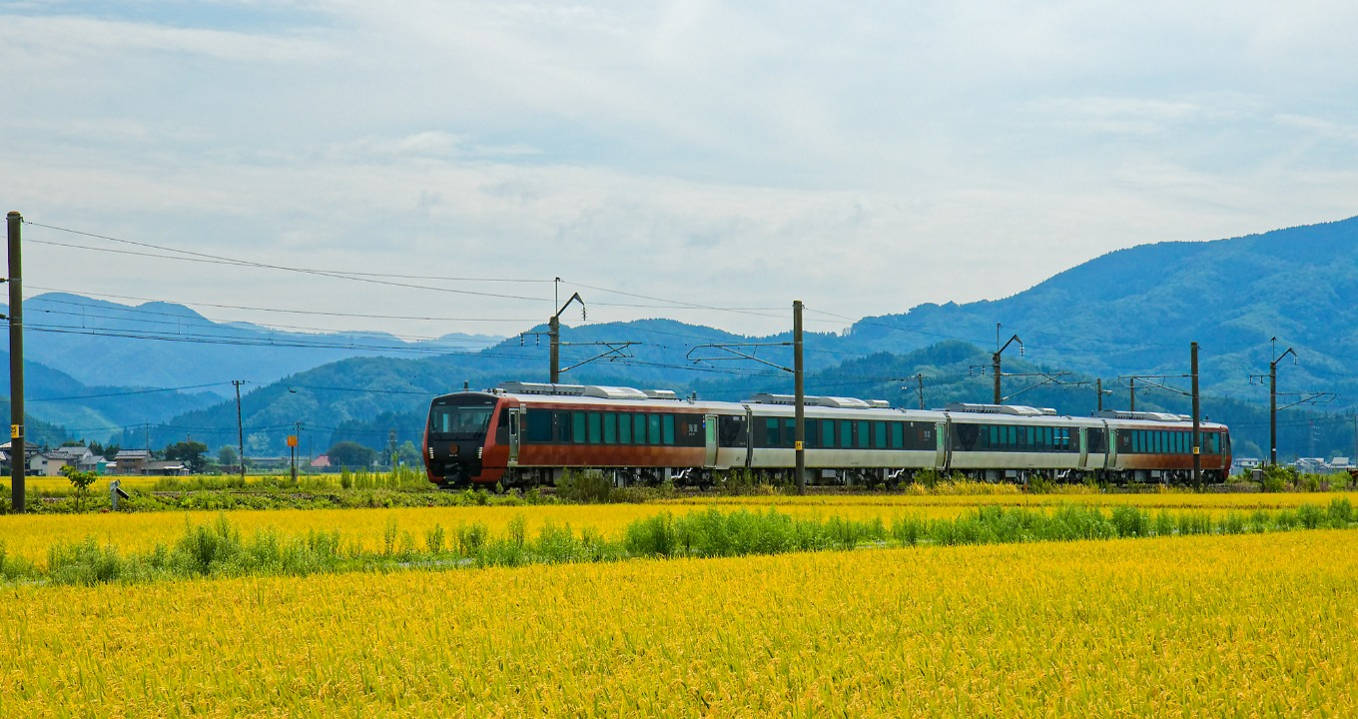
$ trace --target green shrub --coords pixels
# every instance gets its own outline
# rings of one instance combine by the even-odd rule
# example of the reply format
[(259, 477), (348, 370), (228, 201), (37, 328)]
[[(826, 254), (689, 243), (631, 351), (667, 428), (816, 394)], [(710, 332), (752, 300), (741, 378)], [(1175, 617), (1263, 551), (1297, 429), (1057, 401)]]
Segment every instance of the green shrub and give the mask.
[(609, 501), (610, 496), (614, 489), (612, 481), (601, 472), (596, 470), (579, 471), (575, 470), (567, 470), (557, 484), (556, 489), (556, 494), (562, 501), (581, 503), (603, 503)]
[(444, 551), (445, 539), (445, 530), (441, 525), (436, 523), (434, 526), (426, 530), (425, 534), (426, 546), (428, 552), (435, 555), (440, 554)]

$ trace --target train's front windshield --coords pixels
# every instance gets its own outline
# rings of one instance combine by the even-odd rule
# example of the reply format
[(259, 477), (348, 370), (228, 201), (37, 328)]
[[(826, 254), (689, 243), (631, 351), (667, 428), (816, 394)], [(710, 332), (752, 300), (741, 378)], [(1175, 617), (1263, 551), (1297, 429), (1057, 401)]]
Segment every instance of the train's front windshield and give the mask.
[(484, 437), (488, 430), (494, 407), (494, 400), (489, 400), (485, 404), (467, 405), (435, 405), (431, 408), (430, 419), (430, 433), (456, 439), (467, 439)]

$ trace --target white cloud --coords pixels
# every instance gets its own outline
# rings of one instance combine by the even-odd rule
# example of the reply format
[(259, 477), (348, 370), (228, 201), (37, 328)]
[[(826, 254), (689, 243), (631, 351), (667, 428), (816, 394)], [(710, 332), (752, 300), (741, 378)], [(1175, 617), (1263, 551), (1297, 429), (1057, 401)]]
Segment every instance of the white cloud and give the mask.
[[(1058, 5), (999, 0), (843, 5), (676, 0), (649, 5), (615, 0), (569, 4), (422, 0), (393, 4), (330, 0), (275, 7), (242, 2), (199, 5), (167, 1), (134, 5), (0, 5), (8, 40), (0, 49), (0, 83), (20, 99), (22, 111), (0, 115), (0, 197), (35, 220), (117, 236), (286, 264), (433, 275), (574, 280), (580, 283), (719, 306), (784, 307), (795, 297), (830, 312), (855, 316), (900, 311), (920, 302), (1002, 298), (1105, 251), (1143, 242), (1210, 239), (1354, 215), (1358, 57), (1346, 33), (1358, 11), (1343, 3), (1089, 3)], [(407, 334), (520, 329), (519, 318), (544, 316), (550, 287), (518, 288), (541, 304), (101, 255), (36, 245), (31, 266), (69, 288), (127, 294), (128, 278), (149, 265), (166, 300), (218, 301), (245, 293), (260, 302), (390, 312), (416, 306), (515, 320), (487, 326), (433, 323), (397, 329)], [(779, 330), (782, 319), (675, 309), (663, 313), (746, 331)], [(594, 321), (656, 315), (655, 308), (610, 306), (594, 291)]]

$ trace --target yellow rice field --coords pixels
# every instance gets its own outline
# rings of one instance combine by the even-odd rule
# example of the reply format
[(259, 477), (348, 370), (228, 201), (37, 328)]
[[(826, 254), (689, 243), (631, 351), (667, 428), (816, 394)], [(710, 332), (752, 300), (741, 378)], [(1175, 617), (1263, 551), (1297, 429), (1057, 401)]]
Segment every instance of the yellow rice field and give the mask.
[(844, 552), (717, 560), (634, 561), (614, 564), (174, 582), (93, 588), (7, 586), (0, 623), (0, 716), (427, 716), (839, 716), (1344, 717), (1358, 714), (1358, 532), (1314, 531), (1283, 534)]
[[(229, 512), (230, 522), (246, 534), (270, 528), (283, 537), (303, 535), (311, 531), (338, 531), (346, 545), (357, 545), (371, 552), (382, 547), (390, 524), (394, 522), (399, 535), (409, 534), (416, 546), (422, 546), (425, 531), (438, 525), (450, 531), (463, 524), (483, 523), (492, 533), (502, 534), (512, 519), (523, 516), (529, 533), (536, 533), (544, 524), (569, 525), (575, 530), (591, 527), (607, 537), (614, 537), (631, 522), (665, 512), (680, 514), (707, 508), (705, 503), (659, 506), (647, 504), (492, 506), (374, 509), (251, 510)], [(0, 538), (9, 553), (44, 565), (48, 547), (58, 543), (74, 543), (93, 536), (100, 544), (114, 545), (125, 552), (150, 550), (158, 543), (170, 544), (185, 532), (186, 523), (205, 524), (217, 518), (218, 511), (113, 514), (45, 515), (0, 515)], [(885, 522), (902, 515), (932, 518), (957, 516), (964, 507), (887, 507), (875, 505), (784, 505), (779, 501), (755, 501), (736, 505), (721, 505), (724, 510), (743, 508), (762, 511), (776, 505), (782, 512), (799, 516), (839, 517), (847, 519), (882, 518)]]
[[(879, 518), (887, 523), (904, 516), (929, 519), (950, 518), (981, 505), (1049, 507), (1065, 504), (1085, 504), (1110, 507), (1125, 504), (1150, 510), (1203, 511), (1216, 515), (1231, 511), (1292, 508), (1307, 503), (1323, 506), (1338, 496), (1358, 498), (1348, 494), (1184, 494), (919, 496), (911, 495), (843, 495), (692, 498), (647, 504), (491, 506), (376, 509), (244, 510), (229, 512), (231, 522), (247, 534), (268, 528), (285, 537), (316, 531), (338, 531), (346, 545), (356, 545), (372, 552), (382, 547), (390, 524), (394, 522), (400, 539), (419, 546), (426, 531), (438, 525), (449, 531), (463, 524), (481, 523), (496, 534), (503, 532), (512, 519), (522, 515), (531, 534), (549, 522), (579, 530), (588, 527), (613, 538), (631, 522), (667, 511), (677, 515), (714, 506), (724, 510), (747, 509), (759, 512), (773, 507), (796, 516), (837, 517), (856, 520)], [(203, 524), (217, 517), (216, 511), (150, 513), (0, 516), (0, 539), (10, 554), (44, 564), (49, 546), (93, 537), (101, 544), (114, 545), (125, 552), (144, 552), (159, 543), (170, 543), (183, 534), (186, 523)]]

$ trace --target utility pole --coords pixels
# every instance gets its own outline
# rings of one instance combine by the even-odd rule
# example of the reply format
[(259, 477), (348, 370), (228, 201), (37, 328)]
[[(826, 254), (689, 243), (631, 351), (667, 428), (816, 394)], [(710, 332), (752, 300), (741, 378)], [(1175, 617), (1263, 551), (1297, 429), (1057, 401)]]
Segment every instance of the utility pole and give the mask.
[(1199, 346), (1197, 342), (1192, 342), (1190, 367), (1191, 377), (1192, 409), (1192, 451), (1193, 459), (1192, 478), (1195, 488), (1201, 491), (1202, 483), (1200, 445), (1200, 406), (1199, 383)]
[(9, 328), (11, 424), (12, 509), (16, 513), (25, 513), (27, 444), (25, 426), (23, 346), (21, 234), (23, 219), (20, 213), (11, 210), (7, 216), (9, 264)]
[(1096, 383), (1097, 412), (1101, 413), (1103, 410), (1103, 391), (1101, 378), (1097, 378)]
[(916, 377), (917, 383), (917, 391), (918, 395), (919, 409), (923, 410), (925, 409), (924, 386), (922, 373), (917, 373)]
[(245, 478), (244, 456), (243, 443), (243, 424), (241, 404), (240, 386), (246, 382), (242, 380), (232, 380), (235, 390), (238, 425), (238, 443), (239, 455), (238, 460), (240, 468), (240, 476), (242, 484), (244, 484)]
[(1001, 347), (1000, 342), (1000, 333), (1001, 323), (996, 323), (997, 349), (992, 356), (993, 390), (994, 404), (998, 405), (1002, 403), (1001, 379), (1001, 355), (1012, 343), (1018, 342), (1020, 349), (1020, 356), (1024, 355), (1024, 346), (1022, 341), (1016, 333)]
[(560, 315), (573, 303), (578, 303), (582, 311), (582, 320), (586, 319), (586, 311), (585, 304), (577, 291), (549, 318), (550, 362), (550, 383), (555, 384), (559, 383), (560, 371)]
[(1130, 392), (1130, 406), (1129, 411), (1134, 412), (1136, 411), (1135, 399), (1136, 393), (1136, 385), (1135, 387), (1136, 378), (1132, 377), (1129, 382)]
[(389, 432), (389, 449), (390, 465), (394, 473), (397, 465), (397, 456), (396, 433), (396, 429), (391, 429)]
[(804, 442), (805, 438), (803, 339), (803, 304), (799, 299), (793, 302), (793, 341), (794, 363), (794, 416), (795, 420), (794, 438), (795, 466), (797, 489), (799, 495), (805, 495), (806, 488)]
[(1277, 366), (1280, 361), (1290, 354), (1294, 357), (1294, 364), (1298, 356), (1290, 346), (1280, 355), (1276, 355), (1276, 336), (1271, 339), (1272, 348), (1271, 352), (1275, 355), (1270, 364), (1270, 462), (1272, 466), (1277, 466), (1277, 424), (1276, 420), (1277, 414)]

